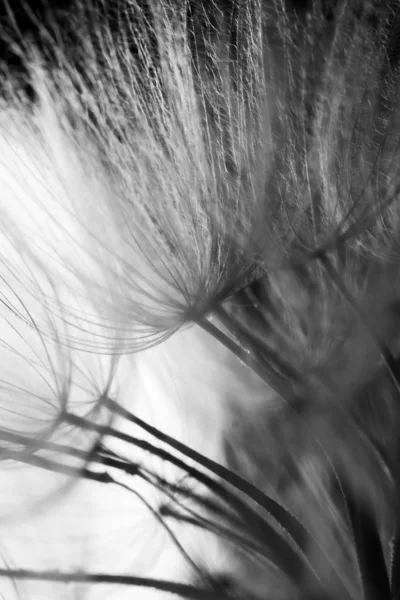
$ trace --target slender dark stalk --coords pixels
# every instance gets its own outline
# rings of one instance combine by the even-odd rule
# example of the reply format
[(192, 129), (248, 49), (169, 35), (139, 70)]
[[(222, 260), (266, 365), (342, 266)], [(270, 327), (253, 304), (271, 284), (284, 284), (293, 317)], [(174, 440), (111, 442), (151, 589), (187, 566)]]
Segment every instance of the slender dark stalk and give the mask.
[[(201, 518), (194, 510), (177, 498), (177, 494), (184, 497), (189, 500), (208, 514), (212, 514), (220, 522), (228, 522), (235, 531), (247, 531), (247, 526), (243, 519), (233, 513), (224, 505), (218, 503), (209, 497), (206, 497), (193, 491), (177, 488), (175, 484), (170, 484), (164, 479), (155, 474), (148, 473), (143, 470), (140, 475), (144, 480), (161, 492), (173, 502), (182, 509), (197, 518)], [(204, 522), (211, 522), (204, 518)]]
[(141, 577), (126, 575), (114, 575), (99, 573), (95, 573), (73, 572), (69, 573), (54, 571), (37, 571), (26, 569), (10, 569), (0, 568), (0, 577), (13, 578), (17, 580), (34, 580), (52, 582), (65, 584), (76, 583), (122, 585), (149, 588), (178, 595), (197, 600), (222, 600), (222, 597), (228, 597), (220, 592), (214, 592), (209, 589), (201, 589), (197, 587), (177, 582)]
[[(228, 528), (196, 515), (193, 512), (191, 517), (168, 506), (160, 508), (160, 513), (164, 517), (172, 519), (181, 524), (183, 523), (212, 533), (222, 539), (226, 540), (244, 553), (251, 556), (255, 560), (263, 564), (274, 564), (274, 556), (264, 547), (259, 544), (255, 544), (250, 538), (236, 534)], [(184, 507), (185, 511), (188, 508)]]
[(366, 507), (364, 502), (353, 495), (350, 490), (346, 489), (345, 492), (347, 508), (352, 526), (361, 579), (363, 590), (364, 600), (389, 600), (391, 597), (390, 584), (381, 542), (376, 523), (374, 517)]
[(193, 571), (199, 575), (205, 582), (208, 578), (204, 571), (197, 565), (182, 545), (175, 534), (164, 520), (162, 516), (144, 497), (144, 496), (124, 483), (114, 479), (114, 483), (135, 496), (140, 500), (164, 530), (170, 538), (172, 542), (179, 551), (188, 564), (192, 567)]
[(234, 341), (213, 324), (205, 318), (198, 323), (198, 325), (232, 352), (239, 360), (253, 371), (271, 389), (281, 396), (285, 402), (290, 403), (290, 401), (287, 397), (288, 382), (283, 376), (276, 372), (266, 368), (260, 361), (255, 358), (248, 348), (242, 347)]
[(390, 570), (390, 575), (391, 597), (392, 600), (400, 600), (400, 529), (398, 524), (396, 524), (396, 530), (391, 543)]
[[(400, 482), (399, 461), (397, 458), (397, 464), (393, 467), (393, 471), (395, 480), (394, 499), (395, 506), (394, 525), (394, 533), (390, 545), (390, 574), (391, 596), (392, 600), (400, 600)], [(397, 451), (397, 457), (400, 455)]]
[(254, 338), (252, 331), (231, 316), (224, 306), (220, 305), (215, 311), (216, 316), (222, 324), (235, 338), (242, 348), (252, 355), (256, 357), (258, 362), (262, 363), (271, 375), (275, 377), (279, 374), (282, 378), (283, 384), (286, 384), (286, 389), (296, 383), (300, 385), (299, 373), (291, 365), (280, 358), (275, 352), (271, 352), (266, 346), (262, 346), (259, 340)]
[(8, 450), (2, 454), (5, 457), (12, 460), (23, 463), (56, 473), (74, 478), (82, 478), (87, 479), (101, 483), (112, 483), (113, 481), (109, 474), (106, 472), (94, 472), (86, 468), (78, 468), (63, 464), (51, 459), (35, 455), (28, 454), (21, 451)]

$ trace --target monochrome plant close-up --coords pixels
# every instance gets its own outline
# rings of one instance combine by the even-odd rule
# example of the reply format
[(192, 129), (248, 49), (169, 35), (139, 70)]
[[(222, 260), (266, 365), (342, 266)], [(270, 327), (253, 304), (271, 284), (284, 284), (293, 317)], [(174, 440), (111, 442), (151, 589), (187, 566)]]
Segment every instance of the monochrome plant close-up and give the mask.
[(165, 598), (268, 600), (400, 600), (399, 534), (400, 454), (400, 0), (39, 0), (0, 1), (0, 433), (1, 485), (0, 598), (15, 600)]

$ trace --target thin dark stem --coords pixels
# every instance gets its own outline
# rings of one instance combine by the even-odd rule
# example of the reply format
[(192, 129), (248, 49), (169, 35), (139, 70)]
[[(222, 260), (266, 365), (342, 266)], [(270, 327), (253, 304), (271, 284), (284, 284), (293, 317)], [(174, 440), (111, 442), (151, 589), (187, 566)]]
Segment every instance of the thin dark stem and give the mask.
[(364, 597), (364, 600), (390, 600), (391, 596), (389, 577), (387, 571), (381, 542), (377, 526), (373, 516), (363, 501), (358, 499), (351, 493), (349, 489), (345, 489), (346, 503), (349, 514), (353, 532)]
[(165, 521), (161, 513), (154, 509), (154, 507), (138, 492), (126, 484), (118, 481), (114, 479), (114, 483), (129, 492), (135, 495), (146, 507), (160, 525), (163, 528), (183, 557), (196, 573), (205, 581), (209, 578), (205, 573), (194, 561), (179, 541), (177, 537)]
[(278, 394), (288, 403), (286, 396), (288, 384), (286, 380), (279, 374), (265, 368), (253, 355), (247, 348), (243, 348), (209, 321), (206, 318), (201, 320), (198, 324), (201, 328), (217, 340), (235, 355), (239, 360), (253, 371), (267, 386)]
[(63, 583), (64, 584), (77, 583), (122, 585), (149, 588), (182, 596), (198, 600), (222, 600), (222, 598), (228, 596), (213, 591), (209, 589), (200, 589), (197, 587), (177, 582), (126, 575), (114, 575), (99, 573), (91, 573), (77, 572), (67, 573), (55, 571), (37, 571), (26, 569), (10, 569), (0, 568), (0, 577), (6, 577), (20, 580), (24, 579)]
[[(140, 474), (140, 465), (120, 459), (117, 455), (111, 456), (102, 454), (101, 446), (97, 440), (93, 446), (89, 451), (58, 443), (43, 440), (39, 441), (33, 441), (28, 437), (10, 432), (4, 431), (0, 435), (0, 440), (14, 443), (23, 446), (27, 451), (22, 450), (0, 449), (0, 458), (11, 459), (20, 462), (24, 462), (40, 468), (48, 468), (52, 471), (54, 466), (58, 469), (62, 465), (53, 461), (45, 467), (43, 461), (34, 452), (41, 450), (47, 450), (56, 452), (60, 455), (81, 458), (87, 465), (93, 462), (119, 470), (128, 475), (135, 476)], [(79, 478), (81, 472), (85, 478), (87, 471), (82, 467), (70, 467), (76, 469), (76, 474)], [(30, 456), (30, 460), (23, 460), (23, 456)], [(34, 459), (36, 456), (39, 460), (36, 465)], [(87, 477), (93, 479), (93, 476)], [(64, 474), (69, 475), (66, 471)]]
[(158, 475), (141, 470), (140, 477), (161, 492), (181, 508), (198, 518), (198, 514), (181, 501), (176, 498), (177, 494), (189, 499), (196, 505), (207, 512), (207, 514), (211, 514), (220, 521), (228, 522), (235, 530), (246, 531), (248, 530), (247, 524), (239, 517), (228, 510), (228, 507), (219, 504), (208, 497), (208, 498), (187, 489), (177, 488), (175, 484), (171, 484)]
[(396, 530), (393, 538), (391, 542), (390, 570), (391, 600), (400, 600), (400, 529), (398, 523), (396, 523)]
[[(234, 529), (231, 529), (207, 518), (203, 517), (194, 510), (176, 498), (174, 494), (168, 488), (168, 483), (164, 479), (160, 485), (159, 480), (159, 476), (154, 475), (155, 481), (144, 473), (141, 473), (141, 477), (147, 482), (165, 495), (180, 508), (182, 512), (175, 510), (168, 504), (161, 505), (159, 509), (159, 514), (166, 517), (174, 519), (182, 523), (186, 523), (210, 532), (233, 543), (260, 560), (261, 558), (265, 561), (273, 562), (270, 551), (263, 545), (255, 543), (252, 539), (251, 533), (243, 522), (231, 515), (221, 509), (217, 511), (215, 504), (210, 508), (209, 504), (204, 499), (199, 496), (194, 494), (190, 494), (191, 500), (203, 507), (207, 506), (207, 508), (217, 514), (219, 519), (227, 522)], [(247, 536), (238, 534), (236, 530), (250, 534)]]
[(194, 516), (186, 515), (168, 506), (164, 506), (160, 512), (164, 517), (172, 519), (179, 523), (183, 523), (214, 534), (218, 537), (227, 541), (232, 544), (246, 554), (251, 556), (254, 560), (265, 565), (266, 562), (271, 565), (275, 564), (273, 555), (260, 545), (255, 543), (248, 538), (234, 533), (228, 528), (222, 526), (202, 517), (197, 515), (193, 511), (188, 511), (187, 507), (182, 508)]
[(395, 477), (394, 502), (395, 502), (394, 531), (393, 537), (390, 544), (390, 572), (389, 572), (391, 591), (391, 600), (400, 600), (400, 485), (399, 460), (393, 470)]
[(74, 478), (82, 478), (87, 479), (101, 483), (112, 483), (112, 479), (108, 473), (106, 472), (97, 473), (85, 468), (80, 468), (69, 466), (47, 458), (35, 455), (28, 454), (22, 451), (8, 450), (3, 452), (3, 456), (10, 459), (56, 473)]
[(290, 382), (291, 384), (295, 383), (300, 384), (298, 372), (292, 368), (290, 364), (284, 362), (279, 358), (277, 354), (272, 352), (265, 347), (261, 347), (261, 342), (255, 338), (251, 331), (246, 329), (239, 321), (232, 317), (226, 309), (221, 305), (215, 309), (214, 313), (221, 323), (229, 332), (233, 334), (240, 346), (253, 356), (255, 356), (258, 361), (263, 363), (266, 373), (268, 372), (270, 377), (278, 378), (282, 377), (282, 386), (288, 387)]

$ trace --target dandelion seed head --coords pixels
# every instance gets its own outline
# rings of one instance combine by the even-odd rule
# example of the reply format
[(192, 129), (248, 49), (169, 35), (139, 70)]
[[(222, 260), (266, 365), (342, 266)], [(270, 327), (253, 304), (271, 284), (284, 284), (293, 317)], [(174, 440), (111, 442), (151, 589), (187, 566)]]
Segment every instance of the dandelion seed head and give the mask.
[[(247, 61), (234, 64), (224, 62), (225, 40), (233, 32), (223, 31), (220, 38), (205, 40), (211, 71), (195, 61), (190, 50), (188, 25), (179, 7), (164, 5), (152, 14), (152, 24), (146, 23), (139, 7), (131, 24), (138, 36), (135, 51), (130, 50), (128, 25), (121, 26), (121, 44), (116, 48), (108, 38), (107, 22), (101, 18), (92, 27), (104, 27), (102, 40), (98, 40), (81, 6), (77, 54), (83, 52), (90, 69), (87, 76), (77, 69), (61, 44), (53, 50), (56, 68), (49, 69), (45, 59), (37, 49), (29, 53), (27, 69), (36, 100), (34, 108), (26, 109), (27, 101), (19, 103), (25, 117), (13, 124), (17, 131), (17, 143), (7, 130), (4, 136), (8, 188), (18, 207), (25, 196), (38, 213), (34, 221), (29, 215), (33, 208), (24, 211), (30, 227), (23, 234), (30, 260), (41, 261), (44, 273), (59, 294), (68, 294), (93, 307), (104, 328), (111, 328), (108, 338), (125, 349), (134, 348), (131, 334), (146, 345), (168, 334), (186, 322), (197, 320), (246, 279), (257, 261), (269, 254), (268, 225), (263, 208), (265, 180), (270, 170), (266, 161), (273, 148), (271, 125), (272, 100), (265, 95), (264, 48), (256, 43), (260, 34), (254, 25), (256, 6), (240, 10), (237, 19), (250, 36), (246, 46)], [(78, 306), (72, 315), (74, 332), (67, 337), (73, 343), (80, 343), (79, 328), (87, 329), (88, 314)], [(60, 318), (70, 319), (72, 298), (58, 298)], [(17, 216), (9, 213), (9, 202), (4, 210), (17, 228), (27, 227)], [(158, 50), (153, 52), (148, 35), (157, 36)], [(16, 153), (15, 164), (8, 164), (9, 156)], [(110, 62), (103, 61), (104, 52), (110, 54)]]

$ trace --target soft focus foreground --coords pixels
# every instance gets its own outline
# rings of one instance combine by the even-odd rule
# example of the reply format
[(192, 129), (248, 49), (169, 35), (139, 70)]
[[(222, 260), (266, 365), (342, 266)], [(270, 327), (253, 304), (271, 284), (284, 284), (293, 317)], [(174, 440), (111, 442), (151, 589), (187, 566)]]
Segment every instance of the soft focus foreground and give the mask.
[(0, 590), (6, 598), (119, 598), (171, 593), (187, 597), (301, 600), (377, 600), (399, 597), (398, 528), (399, 330), (399, 126), (398, 3), (257, 0), (132, 2), (121, 0), (111, 6), (95, 0), (34, 11), (27, 3), (16, 9), (5, 3), (2, 22), (3, 72), (0, 138), (1, 345), (0, 444), (4, 481), (0, 502), (4, 531)]
[[(2, 566), (39, 570), (99, 572), (136, 575), (190, 582), (196, 573), (184, 558), (166, 530), (140, 498), (124, 489), (102, 483), (70, 480), (58, 475), (30, 466), (8, 462), (3, 468), (2, 483)], [(122, 359), (115, 381), (123, 404), (130, 407), (136, 415), (194, 448), (217, 460), (222, 460), (221, 426), (223, 422), (223, 401), (238, 393), (233, 382), (237, 376), (220, 360), (221, 354), (204, 334), (191, 330), (179, 334), (172, 340), (143, 353), (139, 357)], [(84, 584), (59, 585), (46, 582), (18, 582), (18, 595), (10, 581), (2, 579), (0, 589), (6, 599), (23, 598), (34, 600), (61, 598), (114, 598), (118, 600), (132, 597), (132, 588), (118, 585), (108, 586)], [(207, 536), (172, 521), (170, 525), (198, 564), (211, 560), (207, 568), (227, 568), (225, 553), (211, 535)], [(109, 447), (127, 457), (130, 463), (141, 462), (152, 472), (165, 479), (173, 486), (182, 483), (182, 471), (127, 444), (109, 441)], [(129, 485), (157, 510), (169, 501), (169, 496), (143, 480), (122, 475), (116, 470), (117, 480)], [(115, 425), (117, 429), (153, 442), (151, 437), (137, 427), (122, 422)], [(139, 598), (159, 598), (161, 593), (139, 589), (134, 590)], [(59, 460), (61, 452), (50, 454)], [(89, 440), (78, 440), (85, 447)], [(194, 488), (188, 479), (188, 489)], [(209, 360), (210, 351), (215, 360)]]

